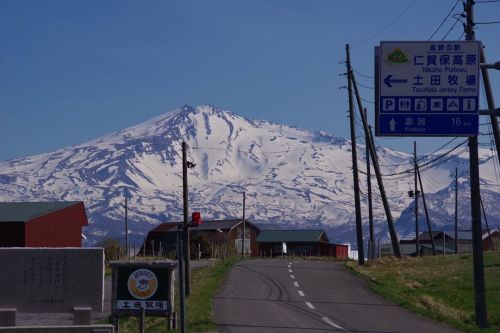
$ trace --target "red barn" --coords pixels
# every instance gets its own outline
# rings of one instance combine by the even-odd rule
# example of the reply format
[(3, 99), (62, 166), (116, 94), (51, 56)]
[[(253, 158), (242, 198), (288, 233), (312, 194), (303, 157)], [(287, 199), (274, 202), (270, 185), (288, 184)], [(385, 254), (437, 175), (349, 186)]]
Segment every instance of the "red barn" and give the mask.
[(80, 201), (76, 202), (6, 202), (0, 203), (0, 247), (82, 247), (82, 227), (88, 225), (88, 222), (83, 202)]

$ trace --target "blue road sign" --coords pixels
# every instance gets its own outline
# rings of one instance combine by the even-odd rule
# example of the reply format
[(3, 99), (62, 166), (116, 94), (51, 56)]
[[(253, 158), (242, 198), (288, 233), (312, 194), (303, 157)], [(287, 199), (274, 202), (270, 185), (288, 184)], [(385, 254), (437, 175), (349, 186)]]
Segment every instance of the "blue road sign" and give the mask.
[(381, 42), (380, 47), (376, 49), (376, 135), (381, 136), (470, 136), (478, 134), (479, 122), (479, 72), (481, 43), (477, 41), (443, 41), (439, 42)]

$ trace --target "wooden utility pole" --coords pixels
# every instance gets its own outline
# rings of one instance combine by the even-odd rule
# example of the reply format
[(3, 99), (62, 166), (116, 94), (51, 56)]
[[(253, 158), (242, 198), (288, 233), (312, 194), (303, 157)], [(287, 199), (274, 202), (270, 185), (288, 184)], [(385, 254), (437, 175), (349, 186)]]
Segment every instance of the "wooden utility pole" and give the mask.
[(418, 177), (418, 169), (417, 158), (416, 145), (416, 141), (414, 141), (414, 187), (415, 193), (414, 191), (415, 205), (415, 221), (416, 243), (416, 256), (420, 256), (420, 246), (419, 227), (418, 206), (418, 195), (419, 195), (417, 179)]
[[(474, 279), (475, 311), (476, 323), (480, 328), (484, 328), (488, 326), (487, 319), (484, 272), (484, 267), (482, 245), (481, 207), (480, 206), (480, 188), (479, 165), (478, 142), (477, 135), (469, 137), (470, 169), (471, 199), (471, 208), (473, 255)], [(465, 5), (466, 17), (465, 32), (467, 41), (475, 40), (474, 27), (474, 19), (473, 10), (474, 0), (467, 0)]]
[(455, 231), (455, 239), (454, 244), (455, 250), (455, 254), (458, 254), (458, 168), (456, 168), (455, 171), (455, 221), (454, 219), (455, 225), (454, 223)]
[[(490, 110), (490, 122), (492, 127), (493, 135), (495, 143), (497, 155), (500, 159), (500, 128), (498, 122), (498, 116), (494, 114), (495, 108), (495, 104), (490, 81), (488, 69), (485, 67), (481, 67), (481, 72), (483, 80), (483, 84), (485, 91), (489, 112)], [(482, 47), (480, 58), (481, 63), (486, 63), (485, 51)]]
[(246, 230), (245, 225), (245, 202), (246, 194), (247, 193), (243, 192), (243, 219), (242, 217), (243, 223), (242, 240), (242, 258), (246, 257), (245, 256), (245, 234)]
[(349, 106), (350, 129), (351, 135), (351, 142), (352, 164), (353, 170), (354, 192), (355, 209), (356, 229), (357, 238), (358, 260), (359, 265), (364, 265), (364, 251), (361, 214), (360, 197), (359, 180), (357, 158), (356, 136), (355, 127), (354, 109), (352, 85), (352, 81), (350, 73), (351, 72), (349, 46), (347, 43), (346, 48), (346, 61), (348, 76), (347, 74), (348, 82)]
[(484, 219), (485, 220), (485, 224), (487, 231), (488, 236), (490, 240), (489, 242), (489, 246), (490, 250), (494, 250), (493, 242), (491, 236), (489, 225), (487, 219), (486, 213), (484, 207), (484, 205), (481, 197), (480, 204), (481, 202), (481, 207)]
[(125, 231), (125, 245), (127, 260), (128, 262), (130, 259), (129, 243), (128, 234), (128, 189), (125, 187)]
[(182, 161), (183, 183), (183, 234), (184, 247), (183, 251), (184, 257), (184, 268), (185, 290), (186, 296), (189, 296), (191, 291), (190, 266), (190, 237), (189, 233), (188, 212), (188, 190), (187, 167), (188, 169), (187, 160), (187, 146), (186, 142), (182, 142)]
[[(359, 112), (360, 113), (365, 133), (366, 144), (368, 145), (380, 193), (385, 212), (394, 255), (402, 259), (402, 254), (400, 248), (399, 239), (394, 224), (393, 219), (386, 194), (381, 173), (375, 146), (373, 136), (368, 126), (368, 121), (362, 105), (361, 98), (356, 82), (355, 77), (350, 65), (349, 52), (348, 55), (348, 75), (351, 79), (355, 94)], [(346, 45), (347, 50), (350, 45)]]
[[(372, 196), (371, 179), (370, 156), (368, 145), (366, 143), (366, 154), (367, 176), (367, 184), (368, 204), (369, 226), (370, 239), (369, 242), (369, 259), (372, 260), (375, 258), (375, 247), (374, 232), (373, 215)], [(371, 131), (371, 127), (369, 127), (370, 133)]]
[(424, 209), (425, 214), (428, 228), (429, 236), (431, 241), (433, 254), (434, 256), (437, 254), (436, 251), (435, 242), (433, 234), (431, 221), (429, 215), (426, 203), (425, 194), (421, 177), (420, 170), (418, 164), (417, 165), (417, 173), (419, 181), (420, 189), (421, 192)]

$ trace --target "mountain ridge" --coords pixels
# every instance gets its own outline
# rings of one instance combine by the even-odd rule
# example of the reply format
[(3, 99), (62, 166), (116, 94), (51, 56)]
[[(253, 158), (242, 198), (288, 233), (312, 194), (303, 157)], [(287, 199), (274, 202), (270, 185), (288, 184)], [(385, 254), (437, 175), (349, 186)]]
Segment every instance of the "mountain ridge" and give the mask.
[[(329, 230), (331, 239), (338, 241), (354, 241), (354, 217), (350, 141), (322, 131), (311, 131), (261, 120), (251, 120), (209, 105), (194, 107), (186, 105), (123, 130), (107, 134), (90, 141), (51, 152), (7, 161), (0, 161), (0, 201), (55, 200), (84, 200), (91, 225), (87, 228), (88, 244), (93, 244), (106, 237), (123, 238), (124, 203), (125, 187), (129, 194), (129, 219), (132, 238), (139, 242), (148, 230), (158, 223), (182, 220), (182, 169), (181, 142), (185, 141), (189, 144), (188, 159), (198, 165), (188, 173), (190, 208), (201, 211), (204, 219), (215, 219), (241, 216), (241, 192), (247, 192), (247, 218), (256, 222), (279, 223), (285, 225), (322, 227)], [(442, 181), (427, 181), (426, 194), (437, 196), (429, 202), (442, 202), (449, 192), (439, 192), (452, 185), (452, 169), (458, 165), (463, 178), (467, 176), (468, 166), (464, 158), (453, 156), (436, 168), (423, 172)], [(400, 193), (405, 194), (411, 182), (387, 178), (386, 186), (394, 217), (400, 230), (408, 230), (412, 223), (411, 214), (407, 213), (412, 203)], [(412, 160), (412, 156), (383, 147), (378, 147), (384, 175), (406, 171)], [(491, 187), (495, 180), (487, 153), (482, 151), (482, 183)], [(380, 203), (375, 196), (376, 229), (382, 238), (385, 234), (385, 216)], [(487, 196), (496, 201), (499, 196), (491, 190)], [(494, 221), (500, 221), (500, 217), (492, 214)], [(366, 192), (366, 185), (361, 183), (362, 191)], [(362, 205), (366, 212), (366, 197)], [(361, 158), (360, 169), (365, 167)], [(467, 203), (462, 201), (464, 211)], [(361, 152), (365, 147), (358, 145)]]

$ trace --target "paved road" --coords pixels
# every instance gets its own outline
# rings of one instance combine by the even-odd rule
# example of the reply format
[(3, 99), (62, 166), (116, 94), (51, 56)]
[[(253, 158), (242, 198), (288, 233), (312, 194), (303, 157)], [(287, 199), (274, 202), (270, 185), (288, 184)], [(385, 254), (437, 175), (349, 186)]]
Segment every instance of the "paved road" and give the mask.
[(370, 291), (365, 282), (345, 270), (341, 263), (328, 262), (271, 260), (252, 260), (239, 263), (230, 273), (226, 282), (214, 299), (214, 310), (216, 322), (221, 333), (280, 332), (294, 333), (302, 332), (329, 332), (334, 331), (376, 333), (403, 332), (449, 333), (458, 331), (416, 315), (386, 300)]

